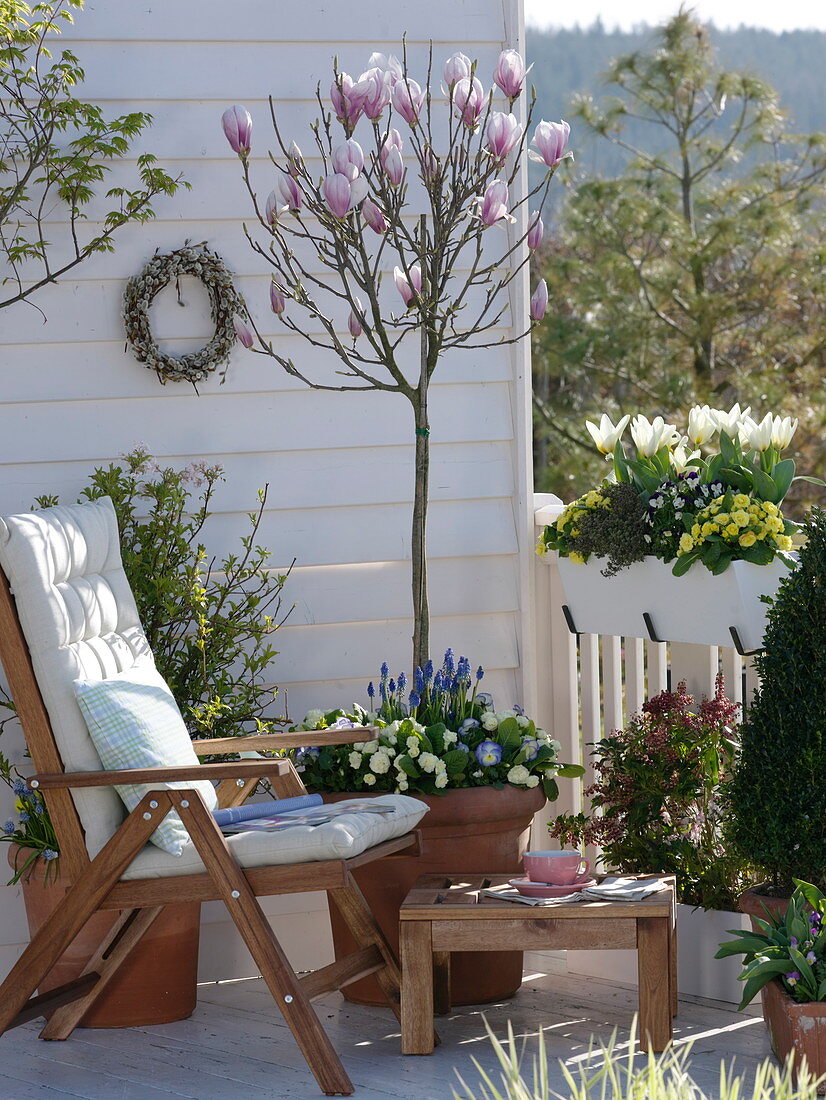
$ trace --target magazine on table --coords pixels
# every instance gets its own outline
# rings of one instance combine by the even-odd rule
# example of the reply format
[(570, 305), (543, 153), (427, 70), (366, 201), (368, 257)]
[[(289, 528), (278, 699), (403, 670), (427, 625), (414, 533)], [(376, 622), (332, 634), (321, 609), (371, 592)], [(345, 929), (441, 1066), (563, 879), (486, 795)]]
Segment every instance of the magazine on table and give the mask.
[(228, 822), (220, 827), (225, 834), (232, 834), (250, 831), (260, 831), (271, 832), (297, 826), (317, 826), (328, 822), (340, 816), (353, 813), (386, 814), (394, 812), (395, 807), (391, 804), (371, 799), (360, 801), (352, 800), (345, 803), (335, 803), (283, 812), (264, 814), (258, 817), (241, 821)]

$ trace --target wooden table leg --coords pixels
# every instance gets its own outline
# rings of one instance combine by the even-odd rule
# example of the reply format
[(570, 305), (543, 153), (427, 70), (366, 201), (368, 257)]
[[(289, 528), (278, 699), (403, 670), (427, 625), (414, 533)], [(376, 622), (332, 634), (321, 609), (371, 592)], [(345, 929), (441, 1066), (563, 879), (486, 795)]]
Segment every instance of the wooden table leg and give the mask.
[(450, 952), (436, 951), (433, 955), (434, 1001), (434, 1015), (448, 1015), (452, 1009), (451, 996)]
[(662, 1051), (672, 1038), (671, 963), (669, 948), (670, 931), (669, 927), (670, 917), (639, 917), (637, 923), (638, 974), (639, 978), (639, 1030), (640, 1046), (642, 1050)]
[(678, 995), (678, 944), (676, 895), (670, 921), (669, 953), (670, 971), (671, 1013), (674, 1018), (679, 1012)]
[(400, 924), (400, 956), (402, 976), (401, 989), (401, 1019), (402, 1053), (412, 1055), (432, 1054), (434, 1048), (434, 1032), (433, 1028), (434, 1010), (432, 942), (432, 926), (430, 921), (402, 920)]

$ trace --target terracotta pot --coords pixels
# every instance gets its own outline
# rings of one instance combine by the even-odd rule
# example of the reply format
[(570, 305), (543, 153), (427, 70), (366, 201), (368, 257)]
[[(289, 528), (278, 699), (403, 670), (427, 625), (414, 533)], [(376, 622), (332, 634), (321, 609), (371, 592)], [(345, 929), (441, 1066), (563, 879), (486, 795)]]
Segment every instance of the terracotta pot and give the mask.
[[(356, 870), (354, 876), (372, 907), (387, 938), (397, 952), (399, 943), (398, 914), (401, 903), (419, 875), (436, 872), (489, 873), (521, 872), (521, 858), (528, 846), (531, 821), (546, 801), (540, 787), (529, 791), (508, 785), (500, 790), (489, 787), (449, 790), (440, 796), (413, 795), (432, 807), (420, 824), (424, 851), (420, 857), (398, 857), (369, 864)], [(452, 1001), (455, 1005), (476, 1004), (506, 999), (518, 991), (522, 977), (522, 951), (451, 954)], [(372, 977), (347, 986), (342, 992), (347, 1000), (359, 1004), (380, 1005), (386, 1003)], [(333, 904), (329, 905), (334, 943), (337, 959), (355, 949), (355, 944)], [(366, 797), (362, 792), (324, 796), (328, 801)]]
[(773, 917), (779, 917), (784, 915), (788, 907), (788, 898), (772, 896), (760, 892), (761, 886), (756, 886), (745, 891), (738, 899), (738, 908), (752, 919), (752, 929), (756, 932), (760, 931), (754, 920), (755, 916), (762, 920), (768, 920), (767, 911)]
[[(199, 902), (166, 907), (88, 1013), (82, 1018), (80, 1026), (94, 1028), (122, 1028), (167, 1023), (188, 1018), (196, 1006), (200, 910)], [(117, 912), (95, 914), (86, 924), (37, 990), (44, 993), (77, 977), (118, 916)], [(32, 938), (64, 898), (69, 888), (60, 879), (44, 884), (42, 862), (38, 861), (20, 883)], [(29, 851), (10, 846), (9, 863), (14, 867), (14, 855), (19, 852), (19, 860), (26, 861)]]
[[(804, 1056), (811, 1074), (818, 1076), (826, 1074), (826, 1002), (796, 1003), (784, 990), (779, 980), (773, 980), (761, 989), (763, 1013), (769, 1030), (772, 1049), (776, 1057), (782, 1062), (794, 1051), (796, 1065)], [(826, 1080), (817, 1088), (820, 1094), (826, 1093)]]

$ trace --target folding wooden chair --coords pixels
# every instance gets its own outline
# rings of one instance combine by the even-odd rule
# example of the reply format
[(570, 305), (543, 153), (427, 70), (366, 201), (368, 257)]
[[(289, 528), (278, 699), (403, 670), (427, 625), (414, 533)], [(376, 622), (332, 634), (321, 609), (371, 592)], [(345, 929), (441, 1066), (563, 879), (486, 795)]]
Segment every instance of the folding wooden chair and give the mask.
[[(0, 1033), (39, 1016), (46, 1016), (43, 1039), (66, 1039), (168, 903), (223, 900), (324, 1094), (349, 1096), (354, 1089), (310, 1002), (368, 974), (375, 974), (394, 1014), (400, 1018), (400, 978), (397, 962), (351, 873), (359, 864), (415, 849), (419, 839), (413, 830), (427, 807), (405, 796), (386, 796), (397, 808), (389, 815), (346, 815), (348, 851), (340, 853), (342, 830), (319, 824), (311, 831), (323, 850), (326, 830), (337, 838), (329, 858), (317, 851), (300, 862), (280, 848), (287, 833), (245, 833), (225, 839), (197, 789), (158, 788), (148, 793), (128, 816), (112, 785), (216, 779), (221, 807), (242, 804), (261, 778), (269, 778), (279, 798), (306, 793), (292, 762), (276, 758), (124, 771), (103, 771), (73, 695), (72, 681), (79, 678), (103, 679), (152, 659), (121, 564), (116, 518), (110, 499), (0, 520), (0, 653), (37, 775), (28, 782), (42, 792), (59, 841), (62, 872), (72, 883), (64, 901), (32, 941), (0, 987)], [(257, 900), (260, 896), (326, 889), (346, 921), (359, 948), (349, 956), (299, 979), (289, 964)], [(119, 918), (79, 978), (39, 997), (33, 993), (88, 919), (100, 910), (119, 911)], [(195, 742), (198, 755), (289, 748), (307, 742), (307, 735), (275, 734)], [(146, 843), (160, 821), (174, 809), (191, 837), (183, 856), (176, 858)], [(376, 730), (361, 728), (313, 734), (315, 744), (350, 743), (374, 738)]]

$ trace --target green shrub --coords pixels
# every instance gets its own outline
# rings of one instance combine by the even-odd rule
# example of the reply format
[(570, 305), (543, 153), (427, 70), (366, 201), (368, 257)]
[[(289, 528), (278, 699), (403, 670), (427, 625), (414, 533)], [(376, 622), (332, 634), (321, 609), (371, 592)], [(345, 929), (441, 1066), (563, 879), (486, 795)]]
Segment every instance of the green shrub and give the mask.
[(470, 1088), (460, 1076), (462, 1091), (453, 1090), (453, 1100), (616, 1100), (817, 1100), (817, 1084), (804, 1065), (800, 1067), (795, 1083), (790, 1064), (780, 1067), (772, 1061), (765, 1061), (756, 1068), (750, 1092), (743, 1076), (736, 1074), (721, 1061), (718, 1088), (711, 1094), (702, 1091), (690, 1077), (691, 1042), (677, 1049), (670, 1046), (661, 1054), (648, 1053), (639, 1063), (635, 1057), (636, 1018), (627, 1049), (621, 1054), (616, 1051), (617, 1037), (615, 1032), (608, 1043), (592, 1049), (593, 1059), (579, 1065), (575, 1074), (560, 1060), (559, 1069), (565, 1083), (565, 1093), (554, 1091), (550, 1079), (551, 1073), (543, 1032), (539, 1032), (539, 1052), (527, 1077), (522, 1068), (522, 1043), (517, 1044), (510, 1022), (507, 1042), (500, 1042), (486, 1024), (500, 1067), (499, 1084), (473, 1059), (482, 1081), (477, 1091)]
[(806, 542), (800, 551), (798, 567), (784, 580), (769, 611), (763, 652), (754, 659), (761, 682), (742, 728), (740, 754), (727, 794), (730, 822), (728, 831), (731, 842), (744, 859), (765, 869), (774, 892), (791, 893), (792, 879), (800, 879), (826, 887), (826, 510), (815, 509), (804, 526)]

